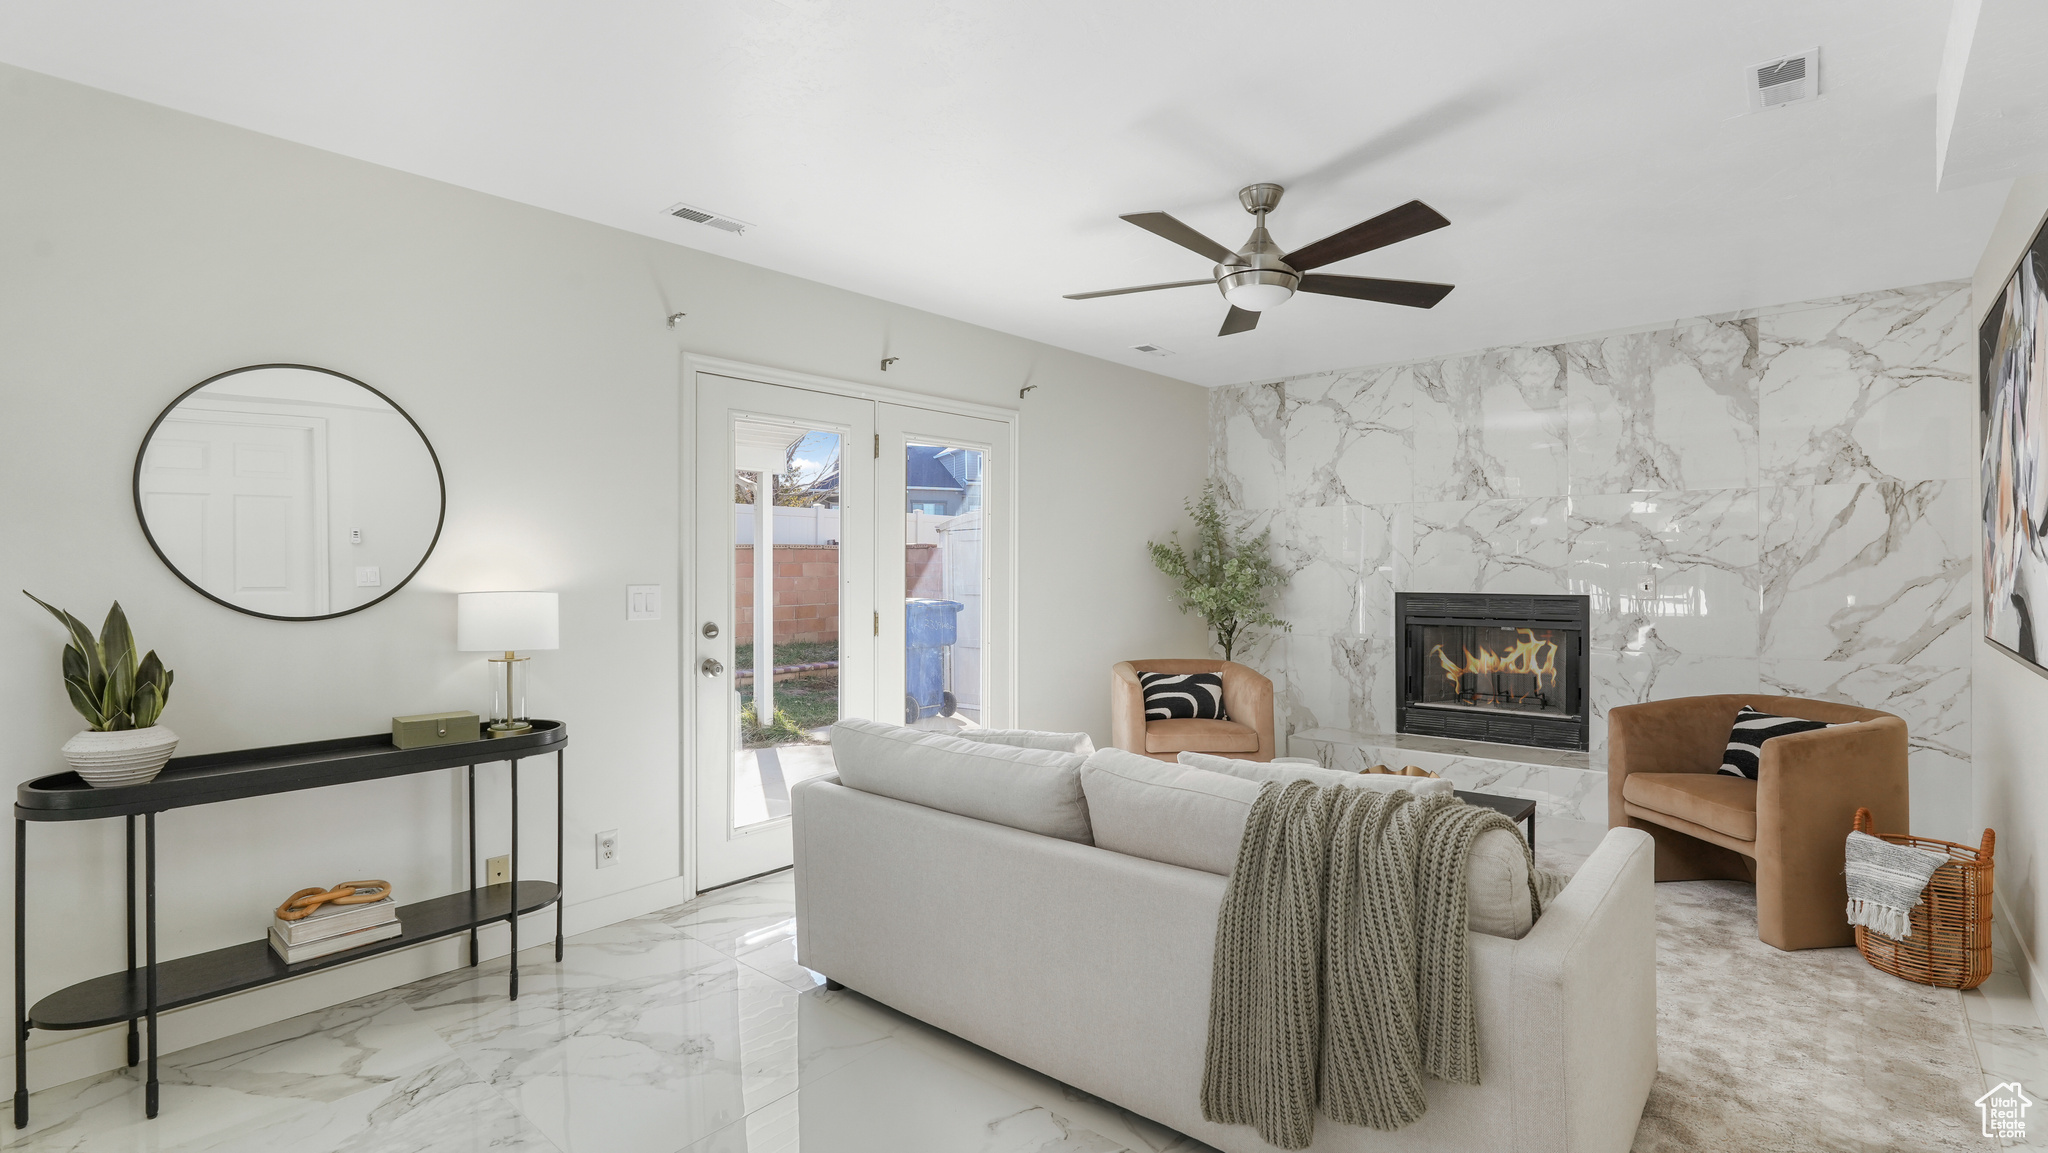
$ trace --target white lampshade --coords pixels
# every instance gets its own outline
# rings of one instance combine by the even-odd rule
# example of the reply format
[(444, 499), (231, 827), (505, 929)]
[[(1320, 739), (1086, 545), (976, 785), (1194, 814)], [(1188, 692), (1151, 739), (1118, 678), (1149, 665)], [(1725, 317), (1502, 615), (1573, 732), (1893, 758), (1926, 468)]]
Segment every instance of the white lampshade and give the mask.
[(459, 651), (493, 651), (497, 652), (551, 650), (559, 648), (558, 594), (554, 592), (515, 591), (458, 593), (457, 647)]

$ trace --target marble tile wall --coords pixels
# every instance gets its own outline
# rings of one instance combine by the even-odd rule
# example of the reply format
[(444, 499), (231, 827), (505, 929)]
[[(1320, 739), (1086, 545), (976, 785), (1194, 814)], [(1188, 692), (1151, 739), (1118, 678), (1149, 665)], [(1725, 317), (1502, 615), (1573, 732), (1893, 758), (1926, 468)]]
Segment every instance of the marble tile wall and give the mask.
[(1605, 747), (1605, 710), (1617, 704), (1704, 692), (1792, 693), (1885, 708), (1906, 718), (1912, 735), (1915, 825), (1927, 833), (1968, 819), (1974, 393), (1967, 282), (1955, 281), (1763, 309), (1549, 346), (1498, 349), (1414, 364), (1351, 370), (1216, 390), (1211, 397), (1211, 474), (1246, 525), (1265, 528), (1293, 576), (1280, 601), (1294, 631), (1255, 643), (1249, 659), (1277, 681), (1287, 730), (1392, 731), (1395, 590), (1582, 593), (1592, 598), (1593, 744)]

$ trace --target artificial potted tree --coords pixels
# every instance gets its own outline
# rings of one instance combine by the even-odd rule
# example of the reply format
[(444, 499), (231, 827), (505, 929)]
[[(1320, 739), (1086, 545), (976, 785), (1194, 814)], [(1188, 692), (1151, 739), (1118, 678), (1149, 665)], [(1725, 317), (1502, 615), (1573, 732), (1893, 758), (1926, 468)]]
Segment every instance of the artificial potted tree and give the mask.
[(168, 761), (178, 741), (177, 734), (157, 721), (168, 699), (173, 677), (153, 650), (139, 657), (128, 621), (118, 602), (112, 605), (97, 639), (77, 617), (23, 592), (58, 619), (70, 636), (62, 656), (63, 683), (72, 705), (88, 721), (88, 728), (69, 739), (61, 748), (66, 762), (94, 788), (138, 784), (152, 780)]
[(1274, 591), (1288, 579), (1271, 558), (1269, 532), (1248, 536), (1228, 526), (1216, 498), (1214, 481), (1204, 485), (1201, 497), (1185, 505), (1195, 522), (1195, 538), (1190, 548), (1184, 549), (1176, 531), (1169, 542), (1149, 541), (1149, 549), (1156, 568), (1176, 581), (1175, 597), (1181, 612), (1197, 612), (1206, 621), (1226, 661), (1233, 660), (1235, 648), (1256, 628), (1289, 631), (1292, 627), (1269, 609)]

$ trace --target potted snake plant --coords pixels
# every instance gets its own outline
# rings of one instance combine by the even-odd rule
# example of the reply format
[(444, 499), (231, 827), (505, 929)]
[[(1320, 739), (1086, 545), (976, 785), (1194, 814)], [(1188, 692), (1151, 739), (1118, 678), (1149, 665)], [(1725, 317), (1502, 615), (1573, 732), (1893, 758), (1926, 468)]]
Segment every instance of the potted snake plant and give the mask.
[(62, 680), (72, 705), (89, 724), (62, 746), (62, 754), (71, 767), (94, 788), (141, 784), (154, 778), (172, 755), (179, 737), (158, 719), (168, 699), (173, 677), (153, 650), (139, 657), (128, 621), (118, 602), (111, 607), (97, 639), (79, 619), (23, 591), (67, 629), (69, 640), (62, 653)]

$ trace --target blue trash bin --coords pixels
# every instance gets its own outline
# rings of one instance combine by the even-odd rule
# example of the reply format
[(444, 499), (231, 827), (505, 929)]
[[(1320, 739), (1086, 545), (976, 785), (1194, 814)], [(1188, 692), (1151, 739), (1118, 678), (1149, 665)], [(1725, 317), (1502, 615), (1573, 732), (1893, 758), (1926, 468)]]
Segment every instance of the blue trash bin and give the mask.
[(906, 605), (906, 724), (933, 714), (951, 716), (957, 709), (957, 700), (950, 690), (949, 648), (957, 641), (957, 617), (965, 604), (946, 600), (908, 599)]

